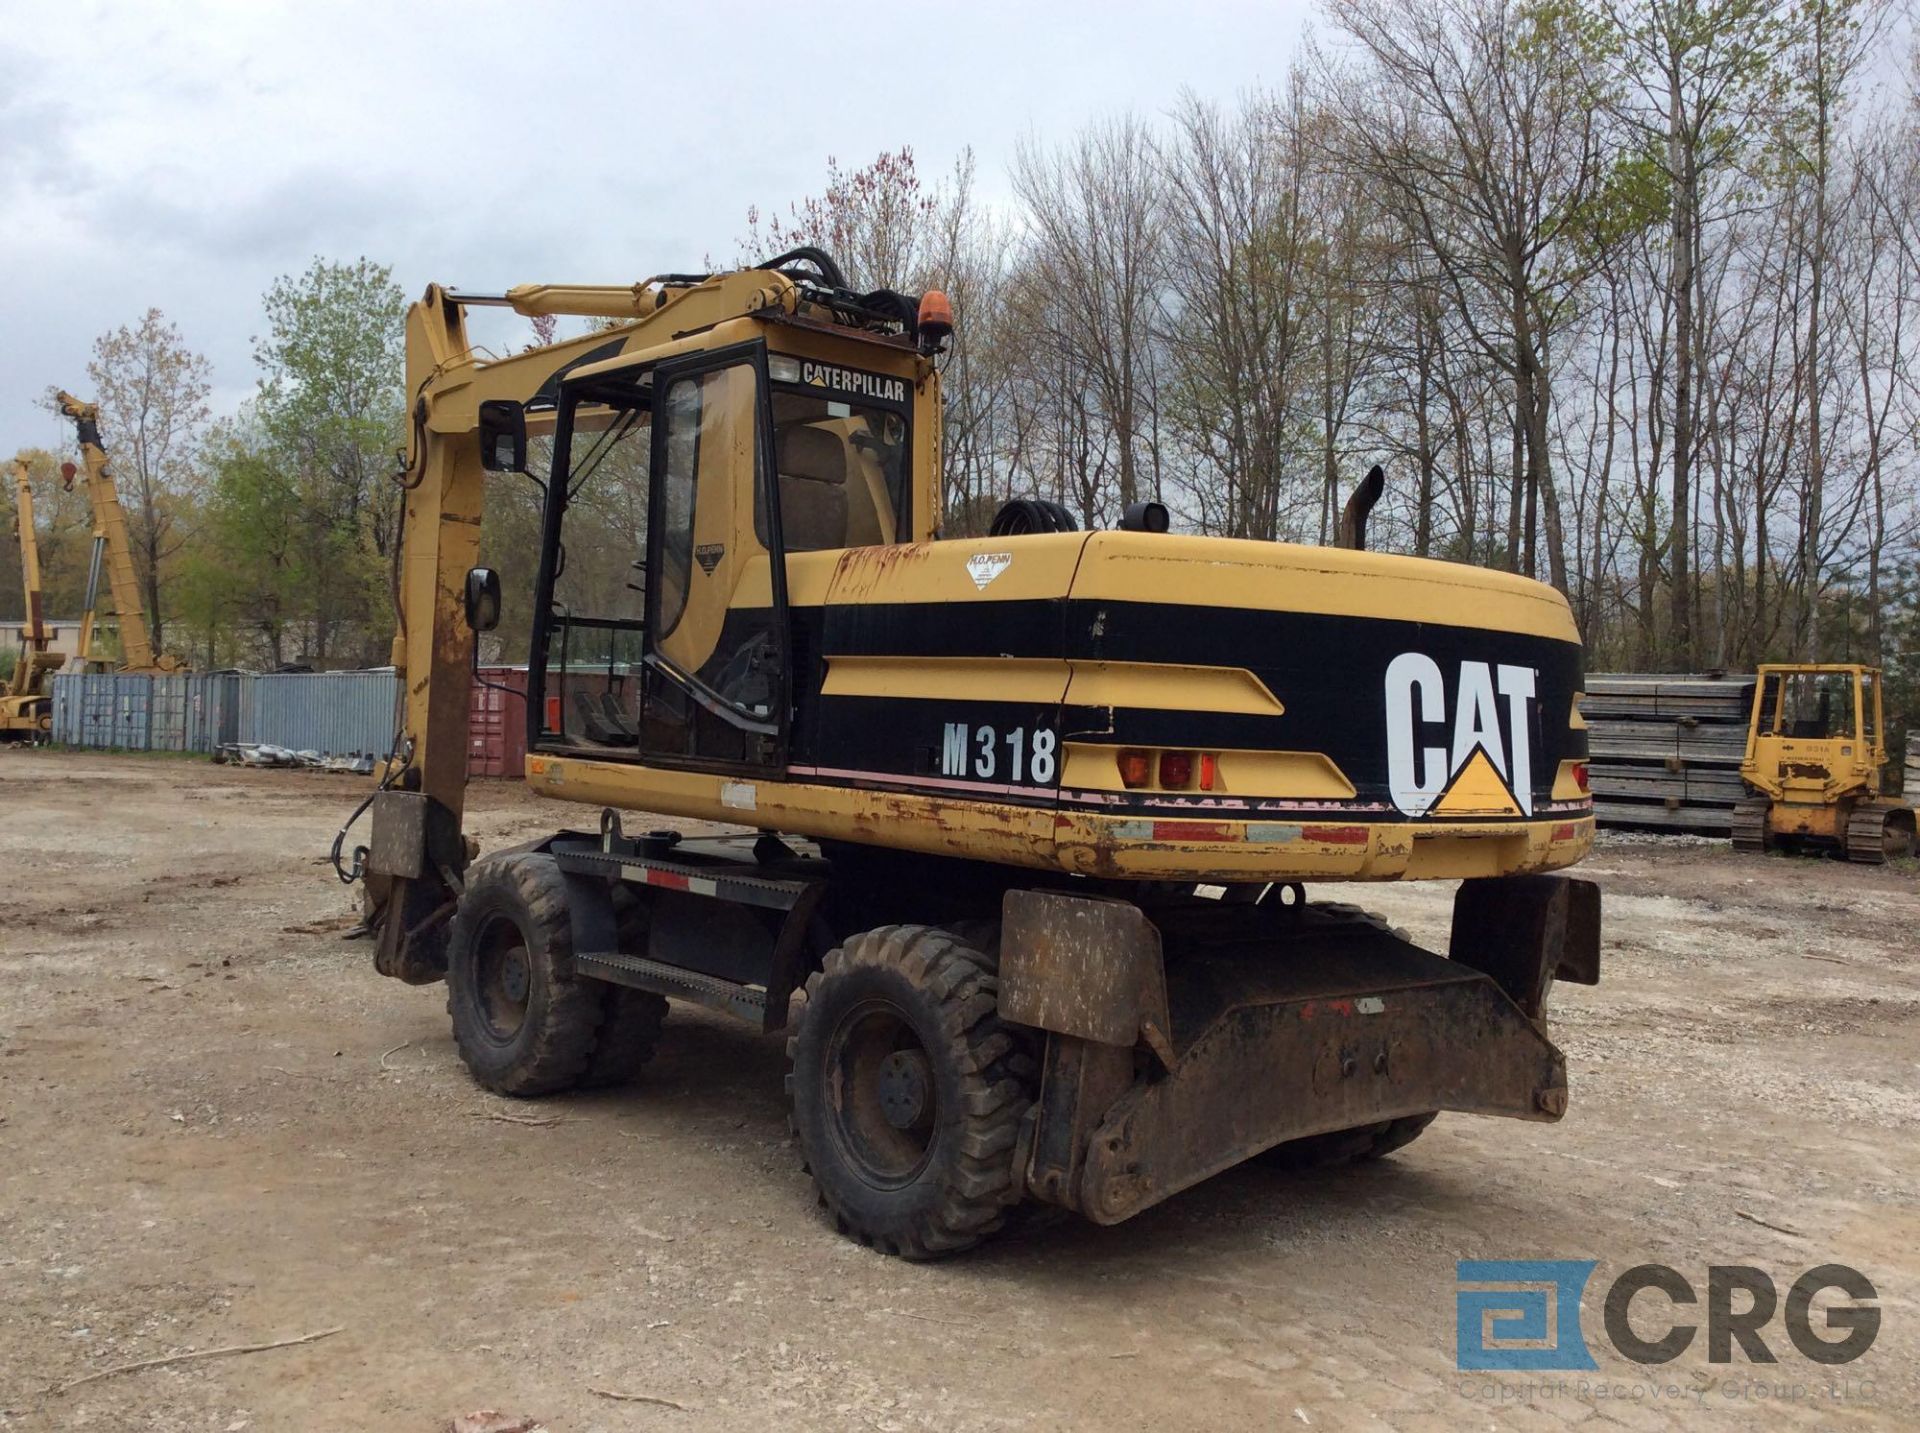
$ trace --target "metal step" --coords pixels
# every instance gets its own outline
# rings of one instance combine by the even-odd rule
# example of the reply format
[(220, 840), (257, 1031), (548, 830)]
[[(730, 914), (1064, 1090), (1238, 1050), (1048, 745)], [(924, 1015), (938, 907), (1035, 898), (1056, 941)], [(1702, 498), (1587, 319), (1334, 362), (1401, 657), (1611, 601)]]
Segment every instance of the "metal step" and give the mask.
[(740, 984), (621, 952), (576, 953), (573, 958), (577, 974), (693, 1002), (734, 1015), (758, 1025), (763, 1022), (766, 1006), (766, 991), (761, 986)]
[(820, 877), (793, 879), (767, 875), (758, 863), (709, 855), (689, 842), (670, 848), (671, 854), (655, 856), (638, 852), (608, 852), (595, 843), (584, 841), (556, 841), (551, 848), (561, 871), (598, 875), (645, 885), (776, 910), (792, 910)]

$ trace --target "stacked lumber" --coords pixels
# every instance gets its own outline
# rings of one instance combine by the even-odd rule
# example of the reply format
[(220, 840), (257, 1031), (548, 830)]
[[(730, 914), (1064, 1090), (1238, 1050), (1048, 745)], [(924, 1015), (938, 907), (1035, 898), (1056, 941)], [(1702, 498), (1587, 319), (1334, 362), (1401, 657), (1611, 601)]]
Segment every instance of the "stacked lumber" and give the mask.
[(1750, 674), (1589, 674), (1581, 710), (1588, 724), (1590, 781), (1599, 825), (1723, 835), (1730, 833), (1733, 807), (1746, 792), (1739, 774), (1756, 679)]

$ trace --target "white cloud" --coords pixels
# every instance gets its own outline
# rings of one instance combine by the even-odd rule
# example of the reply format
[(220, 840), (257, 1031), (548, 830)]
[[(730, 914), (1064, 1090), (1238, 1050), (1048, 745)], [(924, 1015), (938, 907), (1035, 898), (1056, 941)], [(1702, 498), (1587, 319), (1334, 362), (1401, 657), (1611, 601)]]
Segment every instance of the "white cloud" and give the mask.
[(81, 385), (92, 338), (159, 305), (212, 360), (221, 396), (247, 392), (261, 293), (276, 275), (302, 270), (315, 255), (389, 262), (410, 294), (432, 279), (476, 290), (530, 281), (619, 281), (731, 254), (749, 204), (780, 205), (818, 189), (829, 153), (853, 165), (907, 143), (934, 174), (972, 145), (986, 196), (1005, 194), (1005, 165), (1023, 131), (1063, 137), (1091, 116), (1128, 107), (1156, 114), (1185, 87), (1219, 97), (1282, 76), (1305, 19), (1306, 2), (1168, 6), (1077, 4), (586, 5), (178, 3), (10, 4), (0, 43), (0, 397), (1, 443), (63, 446), (70, 435), (33, 405), (47, 384)]

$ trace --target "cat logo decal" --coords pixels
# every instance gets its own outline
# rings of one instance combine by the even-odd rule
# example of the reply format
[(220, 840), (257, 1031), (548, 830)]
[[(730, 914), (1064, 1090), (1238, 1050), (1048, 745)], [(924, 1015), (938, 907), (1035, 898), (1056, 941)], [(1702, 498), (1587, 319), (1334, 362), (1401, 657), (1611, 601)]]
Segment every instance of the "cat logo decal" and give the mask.
[(1389, 790), (1394, 806), (1411, 817), (1530, 817), (1533, 809), (1532, 728), (1538, 674), (1533, 667), (1462, 660), (1451, 684), (1439, 664), (1425, 653), (1409, 652), (1397, 656), (1386, 668), (1385, 687)]

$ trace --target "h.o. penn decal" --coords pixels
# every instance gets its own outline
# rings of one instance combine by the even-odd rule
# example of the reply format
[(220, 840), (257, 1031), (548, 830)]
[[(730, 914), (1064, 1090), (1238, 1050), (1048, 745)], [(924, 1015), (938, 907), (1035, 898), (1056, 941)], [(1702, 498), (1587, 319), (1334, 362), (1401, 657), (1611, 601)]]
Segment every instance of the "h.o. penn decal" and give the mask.
[(966, 563), (966, 570), (979, 589), (983, 590), (1012, 563), (1012, 553), (982, 553), (971, 556)]
[(1409, 816), (1530, 816), (1533, 810), (1532, 707), (1536, 698), (1537, 674), (1533, 667), (1462, 660), (1450, 678), (1434, 659), (1421, 652), (1404, 652), (1387, 665), (1384, 683), (1389, 789), (1392, 804)]

